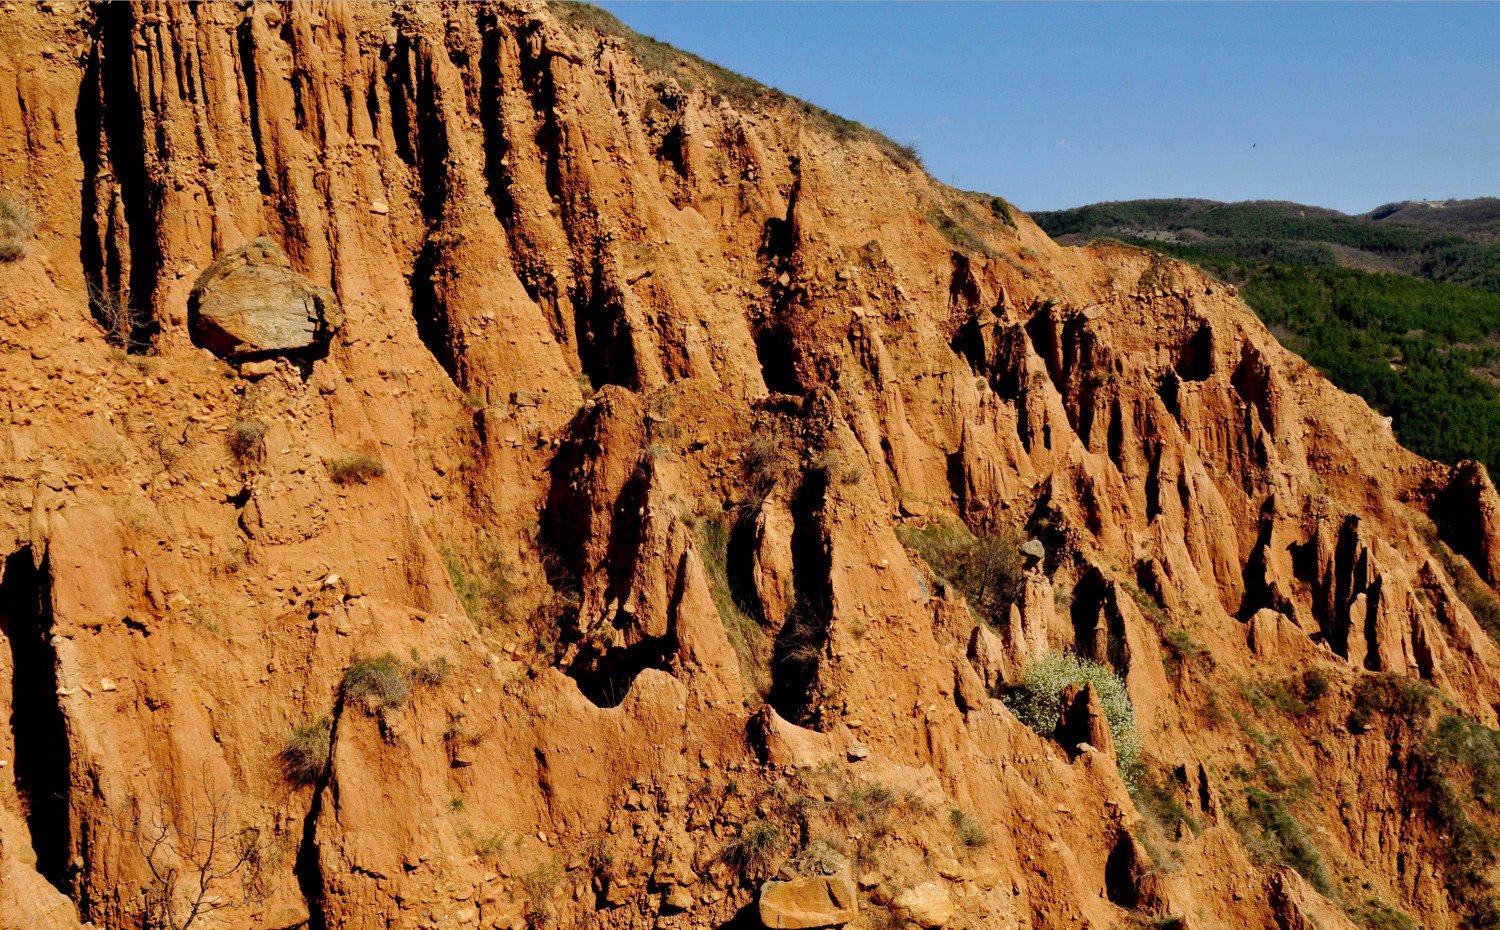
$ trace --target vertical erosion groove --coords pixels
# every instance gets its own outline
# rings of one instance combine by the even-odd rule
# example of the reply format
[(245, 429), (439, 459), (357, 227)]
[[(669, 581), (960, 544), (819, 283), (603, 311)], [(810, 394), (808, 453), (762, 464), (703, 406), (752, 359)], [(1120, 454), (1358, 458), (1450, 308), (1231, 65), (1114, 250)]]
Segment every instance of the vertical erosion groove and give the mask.
[[(637, 621), (623, 605), (612, 615), (598, 619), (605, 636), (586, 636), (577, 657), (566, 670), (589, 700), (599, 707), (616, 707), (623, 701), (636, 677), (648, 667), (668, 672), (678, 647), (675, 629), (660, 637), (641, 637), (620, 646), (619, 640), (632, 638)], [(650, 484), (650, 474), (644, 468), (637, 471), (623, 488), (615, 508), (617, 516), (612, 525), (605, 565), (610, 577), (609, 601), (628, 600), (641, 555), (643, 525), (641, 515), (646, 509)], [(672, 594), (674, 605), (681, 595), (679, 591)]]
[(823, 531), (820, 513), (827, 489), (827, 477), (822, 471), (807, 472), (793, 501), (792, 570), (796, 601), (774, 644), (772, 659), (772, 683), (768, 701), (777, 712), (787, 720), (801, 724), (811, 723), (812, 709), (816, 699), (813, 690), (827, 639), (832, 607), (832, 593), (830, 588), (831, 556)]
[(316, 836), (317, 826), (321, 813), (325, 793), (331, 790), (333, 747), (337, 745), (338, 729), (345, 705), (341, 692), (333, 712), (333, 720), (329, 738), (329, 758), (313, 787), (312, 797), (303, 825), (303, 831), (293, 864), (294, 874), (308, 910), (307, 930), (326, 930), (327, 920), (324, 912), (326, 891)]
[(259, 189), (263, 198), (270, 198), (273, 193), (270, 176), (267, 167), (262, 133), (258, 92), (258, 79), (256, 67), (253, 21), (248, 19), (237, 26), (236, 35), (240, 71), (244, 86), (244, 95), (247, 107), (247, 117), (255, 156)]
[(618, 284), (606, 269), (607, 258), (601, 252), (595, 259), (592, 275), (575, 290), (574, 303), (579, 309), (575, 318), (576, 336), (580, 363), (584, 373), (596, 389), (610, 383), (637, 390), (641, 389), (639, 370), (630, 324), (626, 318), (625, 297)]
[[(481, 90), (479, 106), (487, 193), (510, 246), (511, 258), (519, 279), (532, 302), (543, 303), (543, 296), (552, 307), (555, 326), (556, 287), (548, 287), (544, 296), (545, 270), (535, 258), (517, 227), (521, 220), (512, 191), (513, 180), (509, 164), (511, 145), (506, 133), (502, 105), (505, 89), (502, 73), (502, 31), (494, 12), (485, 11), (480, 14), (479, 25), (482, 42), (478, 65)], [(561, 339), (566, 335), (554, 328), (554, 336)]]
[(412, 312), (420, 339), (454, 383), (466, 389), (447, 305), (447, 296), (453, 285), (450, 276), (451, 263), (444, 262), (444, 252), (457, 241), (444, 227), (449, 193), (448, 160), (451, 153), (447, 127), (427, 49), (403, 36), (398, 40), (387, 75), (391, 119), (398, 157), (414, 168), (419, 182), (419, 205), (429, 232), (409, 276)]
[(94, 317), (113, 343), (137, 355), (148, 351), (159, 328), (154, 309), (157, 270), (161, 263), (144, 146), (148, 140), (143, 121), (144, 105), (134, 76), (133, 11), (126, 3), (100, 7), (93, 53), (87, 64), (75, 114), (80, 153), (85, 166), (80, 256)]
[(30, 548), (23, 548), (6, 558), (0, 578), (0, 632), (7, 644), (11, 666), (10, 691), (2, 697), (8, 702), (8, 722), (14, 747), (13, 772), (35, 855), (37, 871), (64, 894), (72, 892), (69, 864), (72, 835), (69, 812), (70, 788), (70, 751), (66, 723), (58, 698), (57, 657), (51, 644), (52, 612), (47, 566), (36, 569)]

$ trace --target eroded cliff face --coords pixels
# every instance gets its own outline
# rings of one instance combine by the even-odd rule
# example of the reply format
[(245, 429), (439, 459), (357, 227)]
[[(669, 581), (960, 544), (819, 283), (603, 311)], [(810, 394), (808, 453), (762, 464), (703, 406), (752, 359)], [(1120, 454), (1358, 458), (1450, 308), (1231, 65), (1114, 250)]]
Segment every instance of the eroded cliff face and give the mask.
[[(601, 32), (591, 12), (535, 5), (6, 5), (0, 16), (0, 187), (33, 203), (42, 225), (28, 257), (0, 267), (0, 633), (0, 802), (0, 926), (27, 928), (168, 926), (288, 928), (807, 926), (809, 921), (963, 927), (1343, 927), (1384, 901), (1432, 927), (1456, 927), (1484, 908), (1494, 861), (1453, 837), (1486, 815), (1434, 771), (1428, 718), (1495, 726), (1500, 656), (1457, 590), (1497, 577), (1500, 500), (1479, 466), (1450, 470), (1401, 450), (1380, 418), (1280, 347), (1227, 288), (1183, 266), (1115, 245), (1062, 249), (1002, 202), (942, 187), (887, 141), (646, 42)], [(285, 251), (295, 272), (336, 295), (344, 323), (319, 352), (228, 362), (194, 343), (192, 288), (211, 262), (263, 235)], [(1058, 743), (1022, 724), (992, 695), (1059, 650), (1098, 659), (1126, 681), (1144, 752), (1130, 797), (1094, 690), (1069, 691)], [(984, 625), (897, 534), (957, 519), (976, 532), (1033, 539), (1010, 615)]]

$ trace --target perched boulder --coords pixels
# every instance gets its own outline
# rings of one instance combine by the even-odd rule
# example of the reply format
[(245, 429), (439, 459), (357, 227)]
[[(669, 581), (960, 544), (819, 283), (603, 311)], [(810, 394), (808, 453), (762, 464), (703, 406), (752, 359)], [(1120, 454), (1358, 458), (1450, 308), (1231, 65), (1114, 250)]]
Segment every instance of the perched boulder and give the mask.
[(225, 358), (235, 359), (273, 353), (300, 353), (320, 347), (342, 326), (343, 314), (330, 290), (316, 285), (292, 269), (290, 261), (278, 245), (267, 238), (258, 238), (216, 260), (200, 275), (189, 298), (189, 322), (193, 342)]
[(845, 868), (830, 876), (799, 877), (788, 881), (770, 880), (762, 885), (758, 904), (761, 923), (768, 928), (815, 928), (840, 926), (852, 920), (857, 914), (856, 888), (850, 872)]

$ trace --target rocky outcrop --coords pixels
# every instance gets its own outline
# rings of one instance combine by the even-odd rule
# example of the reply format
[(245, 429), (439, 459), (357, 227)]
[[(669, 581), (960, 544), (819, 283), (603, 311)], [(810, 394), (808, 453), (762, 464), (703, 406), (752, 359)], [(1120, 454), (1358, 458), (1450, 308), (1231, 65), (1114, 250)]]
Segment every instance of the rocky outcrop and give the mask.
[(784, 930), (842, 926), (857, 917), (858, 905), (854, 881), (846, 868), (834, 874), (800, 877), (787, 880), (771, 880), (761, 886), (758, 901), (758, 912), (763, 927)]
[(1356, 925), (1336, 906), (1313, 890), (1303, 878), (1292, 869), (1282, 868), (1268, 878), (1269, 896), (1275, 921), (1274, 926), (1281, 930), (1334, 930), (1355, 930)]
[(1468, 559), (1483, 580), (1493, 587), (1500, 586), (1500, 496), (1482, 462), (1466, 461), (1459, 464), (1446, 488), (1440, 493), (1435, 510), (1436, 516), (1444, 523), (1451, 545)]
[(899, 917), (927, 930), (945, 927), (953, 917), (954, 909), (949, 893), (940, 883), (928, 881), (918, 884), (896, 895), (890, 903), (891, 910)]
[(189, 322), (194, 342), (222, 357), (234, 359), (276, 353), (299, 353), (326, 348), (327, 339), (343, 325), (343, 315), (330, 289), (315, 285), (294, 271), (285, 253), (271, 240), (262, 236), (214, 261), (199, 277), (189, 297)]
[(1112, 734), (1097, 692), (1092, 684), (1078, 685), (1068, 684), (1059, 695), (1060, 710), (1054, 739), (1071, 753), (1076, 754), (1085, 746), (1091, 747), (1109, 757), (1115, 757), (1115, 746)]

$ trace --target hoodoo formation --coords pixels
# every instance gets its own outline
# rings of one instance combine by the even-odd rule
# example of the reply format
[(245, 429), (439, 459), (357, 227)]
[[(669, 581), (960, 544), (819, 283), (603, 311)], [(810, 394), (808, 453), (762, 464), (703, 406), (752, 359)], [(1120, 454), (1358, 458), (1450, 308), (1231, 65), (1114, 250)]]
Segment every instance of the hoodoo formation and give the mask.
[(1060, 247), (1001, 198), (949, 189), (886, 138), (625, 30), (592, 8), (528, 4), (4, 4), (0, 9), (0, 193), (30, 218), (0, 271), (0, 926), (16, 930), (554, 928), (1305, 928), (1494, 926), (1499, 774), (1499, 496), (1481, 464), (1436, 465), (1401, 448), (1384, 419), (1282, 348), (1228, 287), (1180, 263), (1120, 244)]

